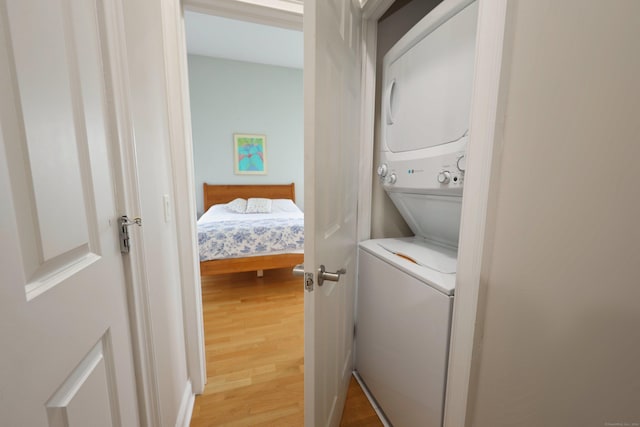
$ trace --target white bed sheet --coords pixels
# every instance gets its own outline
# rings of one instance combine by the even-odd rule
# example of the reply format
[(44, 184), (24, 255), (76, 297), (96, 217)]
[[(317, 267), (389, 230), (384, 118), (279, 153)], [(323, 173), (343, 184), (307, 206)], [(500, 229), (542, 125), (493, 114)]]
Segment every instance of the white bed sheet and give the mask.
[(261, 214), (241, 214), (232, 212), (223, 204), (212, 206), (198, 221), (198, 236), (200, 261), (286, 253), (302, 253), (304, 244), (304, 214), (291, 200), (283, 199), (274, 199), (272, 205), (272, 212)]

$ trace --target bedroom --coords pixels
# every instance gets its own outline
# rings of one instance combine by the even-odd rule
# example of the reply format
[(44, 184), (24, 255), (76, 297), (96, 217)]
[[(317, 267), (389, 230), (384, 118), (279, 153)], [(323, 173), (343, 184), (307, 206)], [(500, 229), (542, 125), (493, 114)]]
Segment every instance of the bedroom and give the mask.
[[(302, 32), (229, 19), (187, 11), (185, 15), (193, 139), (195, 192), (199, 224), (200, 258), (201, 270), (203, 275), (248, 270), (259, 271), (277, 267), (290, 267), (302, 262), (303, 226), (301, 212), (304, 208), (302, 62)], [(233, 232), (226, 228), (226, 238), (218, 239), (217, 228), (209, 223), (206, 233), (202, 223), (214, 217), (204, 213), (214, 204), (224, 204), (238, 198), (248, 199), (257, 197), (294, 200), (283, 208), (275, 202), (273, 215), (264, 224), (271, 226), (286, 224), (283, 215), (296, 215), (276, 243), (266, 238), (273, 233), (256, 232), (256, 224), (245, 221), (266, 218), (271, 212), (271, 206), (263, 206), (258, 216), (244, 215), (245, 208), (232, 210), (237, 214)], [(247, 187), (202, 187), (205, 185), (254, 185), (293, 184), (293, 187), (259, 187), (254, 190), (268, 193), (257, 194)], [(241, 154), (243, 144), (261, 150), (254, 156)], [(253, 158), (259, 161), (256, 167), (242, 163)], [(232, 211), (220, 209), (227, 217)], [(248, 255), (261, 257), (247, 260)], [(266, 258), (267, 253), (279, 256)], [(203, 190), (210, 192), (203, 198)], [(248, 214), (254, 209), (250, 204)], [(297, 254), (283, 255), (292, 251)]]

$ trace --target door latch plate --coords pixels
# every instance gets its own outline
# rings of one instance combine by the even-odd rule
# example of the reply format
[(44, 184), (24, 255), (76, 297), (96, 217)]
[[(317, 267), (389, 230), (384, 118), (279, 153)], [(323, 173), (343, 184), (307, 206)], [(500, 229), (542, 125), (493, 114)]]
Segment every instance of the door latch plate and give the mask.
[(133, 225), (142, 226), (142, 222), (141, 218), (137, 218), (131, 219), (125, 215), (118, 218), (119, 233), (119, 237), (120, 247), (121, 253), (126, 254), (130, 252), (130, 238), (128, 228)]
[(305, 273), (304, 277), (305, 285), (305, 290), (310, 292), (313, 291), (314, 285), (313, 287), (314, 283), (313, 273)]

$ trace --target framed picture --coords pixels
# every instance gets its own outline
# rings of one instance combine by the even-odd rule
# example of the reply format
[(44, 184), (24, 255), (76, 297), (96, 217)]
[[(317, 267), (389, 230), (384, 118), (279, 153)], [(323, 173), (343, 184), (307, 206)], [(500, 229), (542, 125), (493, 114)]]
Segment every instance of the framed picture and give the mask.
[(263, 175), (267, 173), (266, 144), (266, 135), (240, 134), (234, 134), (234, 164), (235, 174), (252, 174)]

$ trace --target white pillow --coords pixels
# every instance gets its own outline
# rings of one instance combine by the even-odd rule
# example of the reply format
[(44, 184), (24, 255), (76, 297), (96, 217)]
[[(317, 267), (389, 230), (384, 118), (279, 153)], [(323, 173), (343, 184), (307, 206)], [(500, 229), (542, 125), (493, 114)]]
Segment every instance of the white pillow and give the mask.
[(240, 198), (236, 198), (236, 199), (226, 204), (226, 208), (231, 212), (244, 214), (246, 211), (248, 202), (244, 199)]
[(290, 199), (272, 199), (272, 213), (293, 213), (293, 212), (297, 213), (301, 212), (300, 208)]
[(271, 213), (272, 207), (272, 200), (264, 198), (249, 198), (247, 202), (246, 213)]

